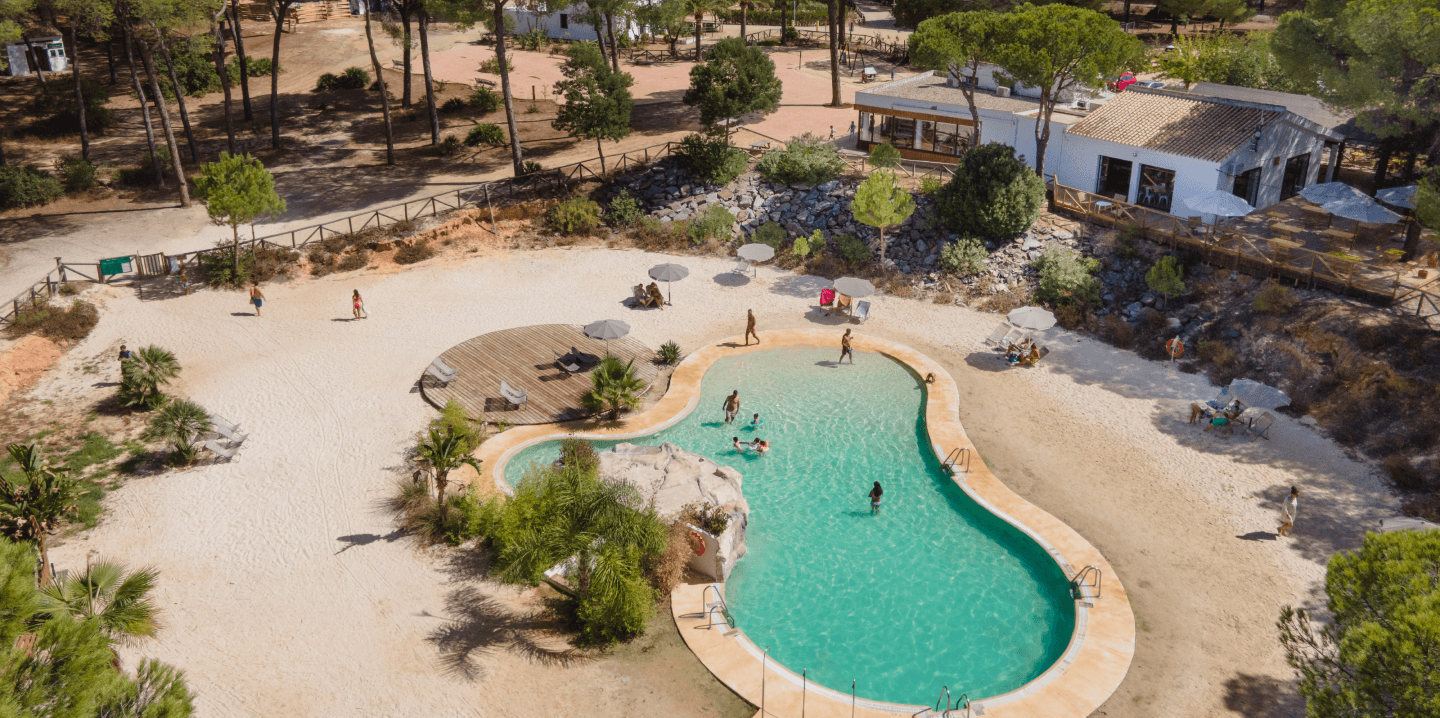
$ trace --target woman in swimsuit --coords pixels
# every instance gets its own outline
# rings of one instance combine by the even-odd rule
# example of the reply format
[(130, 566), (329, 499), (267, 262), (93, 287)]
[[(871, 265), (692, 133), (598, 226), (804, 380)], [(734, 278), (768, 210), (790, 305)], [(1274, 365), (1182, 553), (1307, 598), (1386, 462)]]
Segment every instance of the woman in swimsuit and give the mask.
[(750, 443), (751, 448), (755, 449), (759, 454), (763, 454), (767, 453), (770, 447), (770, 442), (758, 438)]
[(352, 296), (353, 314), (355, 319), (359, 319), (366, 318), (361, 314), (364, 310), (364, 304), (358, 289), (355, 289)]
[(875, 481), (872, 489), (868, 494), (871, 504), (872, 515), (878, 514), (881, 505), (881, 501), (883, 494), (883, 490), (879, 482)]

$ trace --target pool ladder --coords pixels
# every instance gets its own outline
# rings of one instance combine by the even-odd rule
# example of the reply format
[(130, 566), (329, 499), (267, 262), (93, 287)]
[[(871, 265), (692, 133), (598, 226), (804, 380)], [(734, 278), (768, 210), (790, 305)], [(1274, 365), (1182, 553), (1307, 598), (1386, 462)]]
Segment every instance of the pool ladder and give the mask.
[[(733, 629), (735, 624), (733, 617), (729, 610), (718, 585), (711, 584), (702, 588), (702, 606), (708, 622), (704, 628), (710, 628), (716, 625), (723, 625), (727, 631), (727, 638), (729, 630)], [(714, 620), (715, 609), (719, 609), (723, 623), (717, 624)], [(707, 601), (706, 598), (711, 590), (715, 592), (714, 601)]]
[[(984, 711), (981, 705), (971, 703), (967, 694), (961, 694), (957, 699), (953, 699), (946, 685), (937, 698), (933, 710), (925, 709), (914, 715), (919, 716), (921, 712), (930, 715), (939, 715), (945, 718), (950, 718), (952, 714), (958, 718), (972, 718), (972, 716), (984, 716)], [(939, 707), (943, 698), (945, 707), (943, 710)]]
[(941, 465), (953, 474), (957, 473), (956, 466), (963, 466), (963, 473), (969, 473), (971, 454), (969, 447), (957, 447), (949, 451)]
[[(1097, 566), (1089, 565), (1080, 570), (1070, 581), (1071, 597), (1077, 600), (1085, 599), (1084, 589), (1093, 589), (1093, 598), (1097, 599), (1101, 598), (1101, 588), (1102, 576), (1101, 571)], [(1087, 581), (1093, 579), (1093, 583)]]

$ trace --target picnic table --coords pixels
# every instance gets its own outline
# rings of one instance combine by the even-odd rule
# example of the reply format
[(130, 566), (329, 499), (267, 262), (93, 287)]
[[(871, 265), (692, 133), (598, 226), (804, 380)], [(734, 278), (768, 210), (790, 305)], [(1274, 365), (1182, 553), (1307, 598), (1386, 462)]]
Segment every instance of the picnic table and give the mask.
[(1354, 233), (1332, 228), (1328, 228), (1318, 233), (1330, 241), (1336, 249), (1343, 248), (1348, 249), (1353, 243), (1355, 239)]
[(1306, 205), (1301, 207), (1303, 224), (1308, 227), (1320, 228), (1322, 229), (1330, 227), (1331, 221), (1333, 215), (1319, 206)]
[(750, 144), (749, 149), (753, 152), (763, 153), (769, 150), (771, 146), (770, 141), (758, 141)]
[(1278, 222), (1271, 225), (1271, 229), (1279, 235), (1280, 240), (1285, 241), (1292, 240), (1293, 236), (1304, 231), (1302, 228), (1291, 225), (1284, 222)]

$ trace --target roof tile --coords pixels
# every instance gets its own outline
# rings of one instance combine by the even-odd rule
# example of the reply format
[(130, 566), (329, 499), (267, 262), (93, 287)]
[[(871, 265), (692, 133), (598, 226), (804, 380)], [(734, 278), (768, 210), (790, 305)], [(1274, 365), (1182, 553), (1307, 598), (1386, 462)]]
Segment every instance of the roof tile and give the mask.
[(1252, 138), (1256, 130), (1282, 116), (1276, 112), (1195, 98), (1179, 97), (1171, 94), (1127, 89), (1069, 128), (1069, 133), (1141, 148), (1215, 162), (1222, 161)]

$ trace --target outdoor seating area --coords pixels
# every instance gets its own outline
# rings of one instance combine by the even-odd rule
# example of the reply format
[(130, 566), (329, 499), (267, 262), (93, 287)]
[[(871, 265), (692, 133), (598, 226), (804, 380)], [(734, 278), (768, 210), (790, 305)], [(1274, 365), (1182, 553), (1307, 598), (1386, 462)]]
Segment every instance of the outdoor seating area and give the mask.
[[(459, 403), (469, 415), (512, 424), (540, 424), (583, 419), (590, 415), (583, 407), (582, 397), (591, 387), (589, 374), (608, 352), (624, 362), (633, 362), (635, 376), (649, 385), (657, 375), (653, 349), (632, 338), (591, 339), (581, 326), (553, 324), (513, 328), (479, 336), (445, 350), (426, 370), (418, 386), (425, 400), (440, 409), (451, 399)], [(451, 379), (443, 382), (435, 375), (449, 369)]]
[(241, 446), (249, 435), (241, 434), (239, 424), (230, 422), (218, 414), (211, 414), (209, 418), (212, 425), (213, 432), (207, 435), (203, 447), (217, 456), (217, 460), (229, 461), (236, 457)]
[(1290, 404), (1290, 398), (1279, 390), (1249, 379), (1238, 379), (1222, 389), (1215, 398), (1202, 402), (1194, 402), (1189, 405), (1189, 424), (1201, 424), (1204, 432), (1217, 431), (1227, 437), (1234, 436), (1237, 430), (1249, 440), (1270, 439), (1269, 432), (1276, 418), (1267, 410)]

